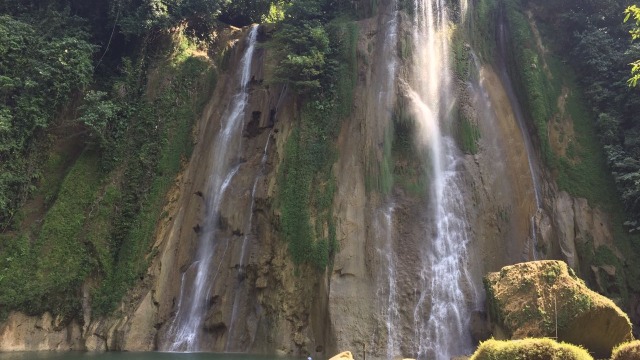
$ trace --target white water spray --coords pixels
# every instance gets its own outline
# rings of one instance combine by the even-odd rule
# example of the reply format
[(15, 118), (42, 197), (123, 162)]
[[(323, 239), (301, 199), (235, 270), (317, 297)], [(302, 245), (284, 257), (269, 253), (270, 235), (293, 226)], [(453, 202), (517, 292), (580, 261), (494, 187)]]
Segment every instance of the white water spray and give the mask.
[[(367, 102), (368, 135), (371, 140), (376, 143), (388, 137), (391, 127), (391, 117), (395, 103), (398, 66), (398, 56), (397, 58), (399, 17), (396, 0), (391, 0), (380, 9), (378, 21), (379, 31), (376, 38), (371, 82), (372, 86), (367, 93)], [(384, 205), (372, 211), (373, 224), (377, 241), (377, 251), (380, 262), (380, 270), (378, 274), (377, 302), (387, 333), (387, 359), (393, 359), (401, 355), (401, 334), (400, 315), (397, 292), (396, 256), (393, 244), (393, 225), (392, 218), (394, 209), (394, 205)], [(371, 157), (377, 158), (378, 154)]]
[[(217, 271), (212, 272), (212, 260), (220, 244), (217, 238), (217, 225), (220, 205), (230, 183), (238, 170), (237, 164), (240, 145), (239, 141), (244, 123), (245, 113), (249, 96), (249, 86), (253, 57), (256, 43), (258, 26), (253, 26), (249, 33), (245, 52), (242, 58), (238, 74), (237, 73), (239, 86), (221, 120), (222, 127), (215, 140), (210, 152), (211, 170), (205, 194), (206, 200), (206, 219), (202, 229), (194, 261), (182, 277), (180, 296), (175, 317), (167, 333), (168, 338), (163, 350), (172, 351), (199, 351), (204, 321), (207, 310), (207, 304)], [(189, 275), (195, 273), (192, 282)]]
[(381, 277), (380, 284), (386, 286), (381, 286), (378, 290), (378, 297), (385, 322), (387, 333), (387, 359), (394, 359), (401, 355), (399, 347), (401, 342), (399, 330), (400, 318), (400, 310), (398, 302), (396, 257), (393, 245), (393, 220), (394, 205), (392, 204), (376, 211), (374, 224), (376, 232), (380, 238), (381, 242), (381, 246), (377, 249), (381, 262), (381, 268), (385, 270), (386, 279)]
[[(415, 17), (413, 29), (414, 53), (411, 81), (407, 95), (411, 102), (420, 131), (419, 137), (429, 153), (431, 176), (431, 205), (434, 227), (428, 236), (429, 242), (425, 247), (419, 285), (416, 289), (418, 300), (414, 310), (415, 332), (415, 351), (418, 359), (429, 359), (448, 360), (457, 355), (469, 354), (472, 350), (469, 330), (470, 306), (475, 300), (475, 289), (467, 269), (467, 245), (469, 241), (469, 233), (459, 169), (459, 152), (453, 139), (442, 130), (448, 128), (449, 116), (455, 102), (449, 60), (450, 52), (449, 33), (451, 25), (446, 0), (414, 0)], [(467, 9), (464, 0), (460, 9)]]

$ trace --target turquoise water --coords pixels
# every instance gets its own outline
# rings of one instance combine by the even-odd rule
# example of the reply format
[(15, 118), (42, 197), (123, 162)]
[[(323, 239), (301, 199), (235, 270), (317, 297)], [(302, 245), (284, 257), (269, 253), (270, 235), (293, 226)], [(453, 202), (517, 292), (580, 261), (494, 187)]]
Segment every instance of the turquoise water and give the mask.
[(296, 358), (277, 358), (274, 356), (266, 356), (242, 354), (199, 353), (180, 353), (146, 352), (116, 352), (96, 353), (74, 352), (20, 352), (16, 353), (0, 353), (0, 360), (277, 360), (301, 360)]

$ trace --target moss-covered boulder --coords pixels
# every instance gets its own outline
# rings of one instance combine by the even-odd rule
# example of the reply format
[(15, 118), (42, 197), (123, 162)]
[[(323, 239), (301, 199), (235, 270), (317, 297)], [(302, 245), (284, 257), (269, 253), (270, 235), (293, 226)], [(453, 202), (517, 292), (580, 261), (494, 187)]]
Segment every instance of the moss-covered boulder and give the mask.
[(637, 341), (633, 341), (621, 344), (614, 349), (612, 353), (611, 360), (640, 360), (640, 340), (635, 340)]
[(633, 340), (630, 319), (609, 299), (590, 290), (563, 261), (538, 261), (518, 264), (502, 268), (500, 272), (488, 274), (484, 280), (488, 306), (494, 337), (501, 339), (520, 339), (530, 337), (555, 337), (557, 332), (557, 340), (582, 345), (598, 357), (608, 357), (615, 346), (623, 342)]
[(528, 339), (504, 341), (491, 339), (481, 343), (477, 350), (469, 360), (502, 360), (525, 359), (548, 360), (593, 360), (593, 358), (585, 349), (571, 344), (563, 343), (559, 343), (550, 339), (544, 339), (526, 338)]

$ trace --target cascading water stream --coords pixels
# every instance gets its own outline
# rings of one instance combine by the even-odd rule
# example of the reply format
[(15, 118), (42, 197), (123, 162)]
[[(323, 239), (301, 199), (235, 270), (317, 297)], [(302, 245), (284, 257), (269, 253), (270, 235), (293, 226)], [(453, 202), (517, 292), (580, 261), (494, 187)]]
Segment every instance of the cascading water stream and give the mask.
[[(238, 266), (238, 272), (234, 295), (234, 299), (229, 329), (225, 346), (225, 351), (246, 351), (246, 349), (239, 349), (233, 348), (234, 343), (237, 339), (236, 322), (239, 307), (242, 299), (246, 299), (250, 296), (246, 293), (246, 288), (242, 288), (241, 285), (245, 279), (246, 275), (246, 247), (252, 232), (255, 206), (255, 199), (256, 191), (258, 186), (259, 180), (264, 178), (265, 174), (265, 170), (268, 158), (268, 152), (274, 130), (273, 132), (273, 126), (268, 135), (262, 154), (259, 171), (256, 176), (252, 188), (248, 220), (244, 228), (244, 232)], [(275, 118), (287, 91), (286, 84), (282, 89), (278, 98), (272, 117)], [(250, 345), (253, 341), (249, 341)]]
[[(517, 99), (511, 79), (507, 71), (507, 44), (506, 29), (504, 21), (504, 13), (502, 8), (500, 8), (497, 33), (498, 55), (498, 60), (499, 75), (503, 83), (506, 92), (513, 109), (514, 114), (522, 135), (527, 156), (530, 174), (532, 180), (536, 206), (536, 212), (541, 211), (542, 203), (540, 186), (536, 170), (535, 172), (536, 165), (533, 147), (527, 130), (523, 112), (520, 103)], [(531, 218), (531, 242), (534, 248), (530, 251), (532, 259), (537, 261), (540, 257), (537, 250), (537, 238), (535, 224), (535, 213)]]
[(255, 204), (255, 199), (256, 191), (259, 180), (263, 178), (264, 172), (268, 157), (268, 150), (273, 130), (271, 130), (267, 138), (260, 164), (260, 170), (254, 181), (251, 194), (251, 203), (249, 209), (249, 219), (245, 227), (242, 243), (238, 269), (238, 278), (234, 295), (234, 299), (229, 329), (225, 346), (225, 351), (237, 351), (231, 347), (235, 338), (236, 320), (241, 296), (246, 298), (247, 294), (241, 294), (239, 288), (245, 277), (246, 255), (246, 247), (252, 230)]
[[(373, 72), (372, 84), (375, 84), (369, 97), (371, 113), (367, 116), (376, 122), (371, 126), (376, 129), (374, 139), (380, 134), (388, 134), (390, 130), (390, 122), (396, 95), (396, 80), (398, 65), (398, 60), (396, 55), (398, 38), (398, 13), (396, 0), (390, 0), (380, 13), (378, 21), (381, 30), (378, 38), (375, 58), (380, 61), (375, 63), (377, 67)], [(400, 316), (396, 288), (396, 266), (395, 253), (393, 247), (393, 224), (392, 219), (393, 205), (384, 205), (373, 212), (374, 225), (378, 242), (378, 253), (381, 263), (378, 283), (379, 307), (383, 315), (387, 332), (387, 358), (391, 359), (400, 355), (400, 342), (398, 338), (400, 323)]]
[(240, 148), (240, 141), (249, 95), (249, 86), (253, 57), (256, 44), (258, 26), (254, 25), (248, 34), (246, 49), (241, 61), (238, 76), (239, 87), (232, 99), (221, 120), (222, 127), (217, 135), (210, 153), (211, 168), (205, 193), (206, 205), (205, 214), (206, 218), (199, 237), (197, 250), (194, 261), (182, 277), (181, 289), (176, 314), (167, 333), (168, 338), (164, 345), (166, 351), (198, 351), (200, 347), (200, 338), (207, 309), (207, 300), (217, 272), (212, 272), (212, 260), (220, 244), (217, 238), (217, 227), (219, 208), (230, 183), (238, 170), (238, 156)]
[[(452, 77), (448, 61), (450, 49), (448, 35), (450, 23), (446, 0), (414, 0), (415, 18), (413, 26), (414, 56), (407, 96), (411, 102), (420, 131), (419, 138), (428, 150), (431, 170), (431, 205), (434, 227), (427, 238), (431, 241), (425, 246), (419, 288), (415, 289), (419, 297), (414, 311), (415, 329), (415, 351), (419, 359), (449, 359), (456, 355), (468, 354), (471, 350), (471, 340), (468, 328), (470, 304), (474, 302), (475, 289), (466, 268), (469, 234), (460, 176), (458, 169), (460, 155), (452, 137), (445, 133), (454, 103), (454, 93), (451, 81)], [(465, 1), (460, 8), (467, 8)]]
[(394, 205), (392, 204), (384, 208), (378, 210), (374, 225), (377, 233), (382, 239), (383, 245), (377, 249), (382, 261), (382, 268), (386, 270), (387, 280), (388, 287), (379, 289), (379, 295), (382, 305), (387, 333), (387, 359), (391, 359), (396, 358), (399, 354), (399, 333), (397, 329), (400, 322), (400, 311), (398, 303), (397, 286), (396, 284), (397, 274), (395, 253), (393, 249), (393, 238), (392, 234)]

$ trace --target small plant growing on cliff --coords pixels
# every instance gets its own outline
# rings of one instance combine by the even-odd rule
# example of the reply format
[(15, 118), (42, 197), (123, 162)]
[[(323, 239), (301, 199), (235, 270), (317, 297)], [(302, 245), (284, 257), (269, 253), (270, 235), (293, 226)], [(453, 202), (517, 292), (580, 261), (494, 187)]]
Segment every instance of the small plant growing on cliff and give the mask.
[(545, 280), (548, 284), (553, 284), (561, 273), (561, 269), (557, 265), (553, 265), (548, 267), (543, 275), (543, 276)]

